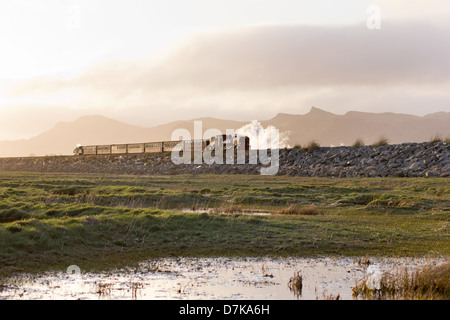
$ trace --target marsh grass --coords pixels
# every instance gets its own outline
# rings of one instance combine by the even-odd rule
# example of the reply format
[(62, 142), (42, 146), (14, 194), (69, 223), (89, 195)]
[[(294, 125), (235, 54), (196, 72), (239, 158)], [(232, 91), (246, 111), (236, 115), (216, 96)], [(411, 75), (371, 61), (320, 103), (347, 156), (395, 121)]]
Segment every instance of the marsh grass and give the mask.
[(138, 296), (138, 294), (143, 288), (144, 287), (142, 283), (136, 282), (131, 282), (129, 283), (128, 284), (129, 290), (131, 290), (131, 293), (132, 299), (136, 300)]
[(374, 147), (376, 147), (385, 146), (389, 144), (389, 140), (385, 137), (383, 136), (381, 137), (371, 145)]
[(431, 138), (430, 141), (431, 143), (435, 143), (442, 142), (443, 140), (441, 136), (442, 135), (437, 134)]
[[(450, 255), (449, 232), (450, 191), (447, 178), (413, 178), (347, 179), (301, 178), (277, 176), (212, 175), (198, 176), (123, 176), (107, 175), (7, 173), (0, 172), (0, 261), (0, 274), (29, 270), (46, 270), (50, 268), (64, 268), (75, 263), (86, 270), (118, 266), (147, 258), (186, 255), (190, 256), (333, 255), (389, 255), (394, 256), (427, 254)], [(258, 211), (274, 214), (259, 215), (249, 214)], [(190, 212), (181, 211), (186, 208), (196, 208)]]
[(221, 206), (216, 208), (211, 209), (210, 212), (215, 213), (240, 213), (244, 212), (243, 206), (242, 205), (234, 204), (225, 204)]
[(311, 152), (315, 150), (320, 148), (320, 144), (317, 141), (313, 140), (309, 142), (303, 149), (309, 152)]
[(353, 296), (365, 299), (377, 300), (381, 299), (412, 300), (416, 299), (425, 300), (450, 300), (450, 262), (437, 266), (427, 266), (417, 270), (409, 270), (406, 268), (393, 270), (392, 272), (384, 272), (381, 276), (378, 285), (375, 287), (368, 285), (367, 278), (364, 279), (353, 288)]
[(303, 277), (300, 271), (296, 271), (292, 277), (289, 280), (287, 285), (288, 285), (289, 290), (293, 292), (295, 296), (299, 297), (302, 295), (303, 281)]
[(281, 215), (315, 215), (319, 214), (319, 212), (318, 208), (314, 205), (300, 206), (296, 204), (293, 204), (285, 208), (283, 208), (277, 211), (274, 212)]
[(365, 145), (362, 139), (358, 138), (359, 139), (356, 139), (352, 146), (355, 147), (361, 147)]
[[(323, 300), (341, 300), (340, 294), (335, 295), (333, 294), (328, 294), (324, 293), (323, 292), (321, 300), (322, 299)], [(319, 300), (319, 297), (316, 297), (316, 300)]]
[(450, 137), (442, 138), (443, 137), (439, 134), (437, 134), (431, 138), (430, 141), (431, 143), (435, 143), (446, 142), (444, 143), (449, 144), (450, 142)]
[(107, 297), (111, 296), (111, 292), (113, 285), (110, 283), (98, 283), (96, 292), (99, 296), (100, 297)]

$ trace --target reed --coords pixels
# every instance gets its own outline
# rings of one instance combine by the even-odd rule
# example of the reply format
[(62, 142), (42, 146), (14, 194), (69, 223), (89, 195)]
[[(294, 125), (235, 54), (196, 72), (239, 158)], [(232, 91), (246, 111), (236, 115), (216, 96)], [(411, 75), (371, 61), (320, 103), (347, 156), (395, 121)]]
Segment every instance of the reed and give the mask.
[(368, 278), (364, 279), (353, 288), (353, 296), (371, 300), (383, 300), (387, 299), (394, 300), (446, 300), (450, 299), (450, 261), (437, 266), (426, 266), (420, 269), (411, 271), (406, 268), (394, 270), (393, 272), (384, 272), (381, 276), (378, 283), (374, 286), (369, 283)]
[(297, 297), (301, 296), (302, 292), (303, 284), (303, 278), (300, 271), (296, 271), (298, 272), (294, 272), (294, 274), (290, 279), (288, 283), (288, 287)]

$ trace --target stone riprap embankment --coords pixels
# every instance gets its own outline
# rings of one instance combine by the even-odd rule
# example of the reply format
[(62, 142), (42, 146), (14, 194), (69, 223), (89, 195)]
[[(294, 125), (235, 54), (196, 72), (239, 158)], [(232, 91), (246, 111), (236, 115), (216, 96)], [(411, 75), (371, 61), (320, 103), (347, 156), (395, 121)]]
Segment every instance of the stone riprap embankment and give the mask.
[[(327, 177), (450, 177), (450, 145), (444, 142), (408, 143), (394, 145), (381, 146), (341, 147), (321, 147), (309, 151), (297, 148), (279, 150), (279, 163), (277, 175)], [(170, 154), (162, 154), (100, 155), (96, 156), (56, 156), (34, 157), (0, 158), (0, 171), (51, 172), (84, 173), (101, 173), (151, 175), (189, 174), (260, 174), (261, 164), (183, 164), (177, 165), (173, 163)]]

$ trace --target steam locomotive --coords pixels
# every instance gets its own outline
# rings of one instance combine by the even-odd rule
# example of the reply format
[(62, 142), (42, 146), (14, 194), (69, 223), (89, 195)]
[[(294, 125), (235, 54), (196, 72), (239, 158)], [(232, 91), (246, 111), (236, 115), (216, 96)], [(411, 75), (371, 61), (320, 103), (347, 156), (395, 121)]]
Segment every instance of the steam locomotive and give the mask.
[(208, 147), (216, 149), (221, 148), (224, 150), (231, 148), (235, 150), (250, 150), (250, 141), (248, 136), (228, 135), (224, 134), (222, 135), (214, 136), (207, 140), (187, 140), (171, 141), (151, 142), (141, 143), (123, 144), (101, 145), (90, 145), (86, 146), (78, 145), (73, 151), (74, 155), (94, 155), (117, 154), (128, 154), (151, 153), (159, 153), (177, 151), (192, 151), (190, 152), (203, 151)]

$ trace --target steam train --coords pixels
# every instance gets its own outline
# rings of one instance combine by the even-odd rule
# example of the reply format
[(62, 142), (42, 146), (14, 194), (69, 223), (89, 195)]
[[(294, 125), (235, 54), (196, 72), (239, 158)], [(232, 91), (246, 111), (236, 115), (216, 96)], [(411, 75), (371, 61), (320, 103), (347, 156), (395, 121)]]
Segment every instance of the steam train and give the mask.
[(207, 140), (187, 140), (171, 141), (151, 142), (141, 143), (123, 144), (101, 145), (90, 145), (86, 146), (78, 145), (73, 151), (74, 155), (94, 155), (117, 154), (128, 154), (151, 153), (159, 153), (177, 151), (188, 151), (195, 152), (200, 150), (203, 152), (206, 148), (210, 147), (215, 149), (220, 148), (224, 150), (231, 148), (235, 150), (250, 150), (250, 141), (248, 136), (228, 135), (224, 134), (222, 135), (214, 136)]

